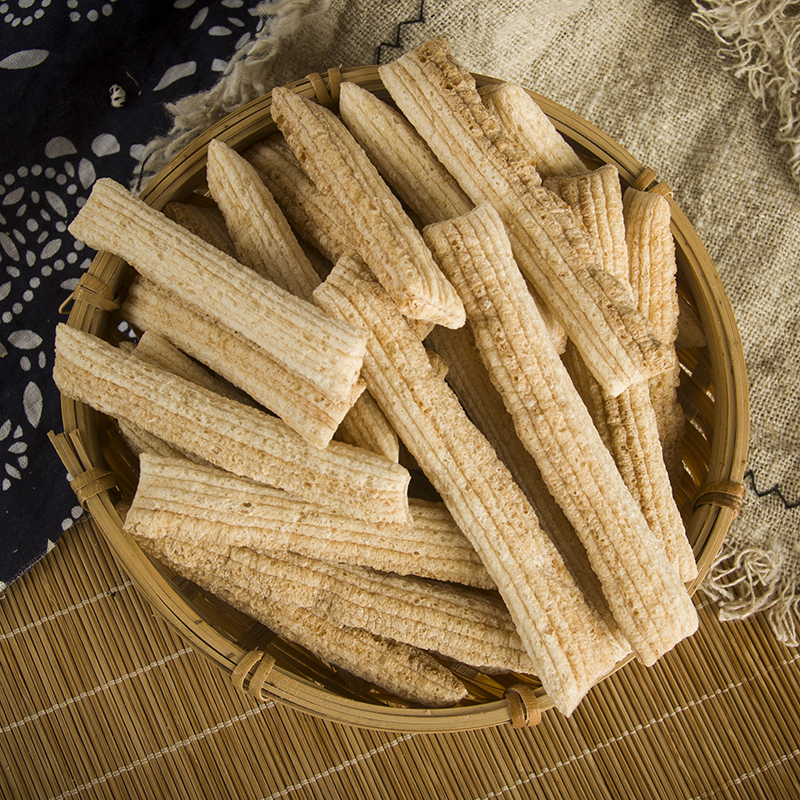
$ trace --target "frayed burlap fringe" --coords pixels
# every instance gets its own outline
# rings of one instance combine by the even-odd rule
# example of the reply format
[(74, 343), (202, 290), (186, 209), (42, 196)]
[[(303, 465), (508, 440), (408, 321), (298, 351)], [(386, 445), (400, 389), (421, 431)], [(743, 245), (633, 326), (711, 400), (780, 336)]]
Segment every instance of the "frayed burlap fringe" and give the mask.
[(694, 1), (697, 10), (693, 17), (716, 36), (721, 45), (720, 55), (737, 77), (746, 79), (750, 91), (762, 104), (767, 114), (766, 123), (777, 115), (778, 127), (777, 139), (789, 148), (789, 166), (796, 181), (800, 182), (800, 13), (796, 0), (711, 0), (707, 2)]
[(132, 183), (134, 190), (139, 190), (188, 143), (222, 117), (274, 88), (270, 78), (269, 63), (277, 58), (282, 49), (281, 45), (289, 42), (301, 25), (308, 22), (311, 16), (326, 14), (330, 0), (278, 0), (274, 2), (261, 2), (252, 12), (261, 17), (260, 30), (254, 39), (234, 53), (216, 84), (209, 90), (183, 98), (165, 107), (173, 119), (172, 127), (168, 133), (149, 142), (144, 151)]
[(701, 587), (702, 592), (719, 605), (719, 617), (721, 621), (741, 620), (758, 613), (764, 613), (777, 639), (787, 646), (794, 647), (799, 646), (796, 618), (800, 605), (800, 597), (796, 585), (786, 580), (783, 558), (777, 551), (752, 548), (737, 551), (729, 538), (723, 543), (723, 547)]

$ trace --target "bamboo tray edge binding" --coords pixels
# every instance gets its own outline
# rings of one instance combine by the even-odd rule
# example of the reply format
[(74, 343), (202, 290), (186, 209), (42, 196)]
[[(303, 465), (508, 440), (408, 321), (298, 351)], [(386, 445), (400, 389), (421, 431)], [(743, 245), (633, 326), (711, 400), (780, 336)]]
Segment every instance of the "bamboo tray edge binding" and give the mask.
[[(131, 455), (110, 435), (108, 421), (83, 404), (61, 397), (64, 434), (50, 437), (72, 478), (72, 486), (94, 525), (109, 543), (118, 560), (153, 607), (191, 645), (221, 667), (238, 689), (262, 701), (272, 700), (332, 721), (371, 729), (413, 732), (440, 732), (476, 729), (510, 723), (515, 726), (534, 725), (552, 702), (538, 685), (525, 683), (483, 687), (479, 675), (472, 703), (446, 709), (409, 708), (377, 693), (367, 697), (344, 676), (331, 675), (330, 668), (277, 637), (149, 559), (123, 530), (114, 500), (135, 489), (136, 467)], [(699, 575), (688, 588), (694, 593), (709, 570), (740, 507), (749, 433), (749, 402), (742, 346), (734, 315), (715, 267), (693, 227), (656, 175), (600, 130), (556, 103), (530, 92), (559, 130), (590, 165), (616, 164), (624, 184), (668, 195), (678, 264), (679, 290), (700, 317), (708, 346), (679, 353), (683, 367), (681, 398), (688, 410), (686, 472), (676, 492), (698, 563)], [(270, 116), (270, 95), (263, 95), (216, 123), (175, 157), (148, 184), (140, 197), (158, 210), (171, 200), (183, 200), (203, 187), (207, 143), (215, 137), (240, 151), (277, 130)], [(116, 255), (98, 253), (71, 297), (68, 325), (109, 338), (116, 335), (108, 320), (118, 306), (128, 268)], [(290, 85), (298, 92), (335, 108), (340, 80), (351, 80), (372, 91), (382, 91), (377, 66), (329, 70), (325, 77), (315, 74)], [(477, 84), (498, 83), (497, 79), (476, 75)]]

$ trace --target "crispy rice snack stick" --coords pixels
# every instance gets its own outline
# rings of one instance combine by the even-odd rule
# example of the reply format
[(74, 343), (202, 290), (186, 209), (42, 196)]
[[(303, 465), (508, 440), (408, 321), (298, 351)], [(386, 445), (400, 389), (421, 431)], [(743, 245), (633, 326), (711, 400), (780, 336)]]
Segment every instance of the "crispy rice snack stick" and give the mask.
[(213, 139), (208, 146), (207, 179), (210, 191), (224, 215), (239, 261), (290, 293), (310, 302), (313, 291), (321, 280), (300, 246), (287, 220), (270, 192), (250, 163), (223, 142)]
[(166, 204), (164, 208), (164, 213), (167, 217), (229, 256), (236, 258), (235, 247), (231, 239), (223, 216), (218, 207), (210, 202), (204, 204), (172, 201)]
[(339, 111), (342, 119), (388, 184), (396, 193), (417, 215), (425, 225), (466, 213), (475, 206), (450, 173), (446, 170), (414, 128), (400, 113), (366, 89), (351, 82), (343, 82), (340, 86)]
[(507, 227), (517, 261), (532, 285), (560, 322), (606, 390), (616, 395), (630, 384), (665, 370), (667, 356), (647, 320), (634, 307), (628, 290), (596, 264), (584, 228), (566, 204), (540, 184), (540, 175), (482, 102), (471, 74), (455, 63), (444, 41), (437, 37), (380, 69), (380, 76), (398, 106), (475, 203), (489, 202), (497, 209)]
[(447, 669), (428, 654), (418, 649), (373, 635), (362, 629), (342, 626), (336, 622), (305, 609), (287, 604), (281, 594), (272, 592), (263, 576), (219, 552), (214, 553), (174, 539), (155, 539), (138, 537), (137, 541), (145, 551), (175, 571), (269, 628), (278, 635), (303, 647), (335, 666), (385, 689), (409, 701), (432, 707), (445, 707), (455, 704), (467, 695), (463, 684)]
[(513, 83), (484, 86), (478, 92), (488, 108), (495, 113), (505, 129), (532, 158), (540, 175), (544, 177), (576, 175), (588, 170), (577, 154), (561, 135), (547, 115), (524, 88)]
[(679, 301), (676, 285), (676, 264), (674, 242), (670, 226), (671, 213), (667, 199), (660, 195), (629, 188), (625, 192), (623, 199), (630, 264), (630, 280), (639, 308), (651, 321), (655, 332), (670, 349), (670, 368), (662, 374), (650, 379), (650, 395), (656, 414), (665, 459), (670, 474), (676, 482), (682, 473), (681, 451), (685, 424), (685, 418), (677, 396), (681, 370), (675, 346), (678, 334)]
[[(396, 110), (362, 87), (345, 81), (340, 88), (340, 112), (343, 120), (387, 182), (402, 201), (417, 215), (423, 226), (466, 213), (475, 206), (413, 126)], [(565, 332), (548, 308), (532, 290), (559, 350), (563, 351), (566, 344)]]
[(447, 380), (455, 392), (469, 417), (486, 437), (510, 472), (534, 509), (543, 529), (557, 548), (570, 572), (590, 604), (599, 613), (610, 630), (619, 642), (619, 660), (630, 653), (630, 647), (620, 632), (607, 603), (597, 576), (592, 569), (585, 550), (574, 529), (551, 494), (532, 455), (525, 449), (516, 432), (513, 420), (504, 407), (502, 398), (493, 384), (482, 361), (469, 326), (453, 331), (437, 327), (426, 341), (440, 354), (448, 367)]
[(383, 457), (333, 441), (323, 451), (313, 447), (276, 417), (229, 400), (127, 354), (94, 336), (62, 324), (57, 328), (54, 378), (61, 392), (109, 416), (128, 420), (173, 445), (236, 474), (283, 489), (313, 503), (357, 518), (402, 524), (408, 520), (407, 488), (409, 476), (405, 469)]
[(460, 327), (464, 322), (463, 308), (459, 299), (434, 262), (418, 231), (366, 155), (341, 121), (329, 110), (296, 94), (286, 87), (278, 87), (272, 92), (272, 115), (293, 150), (321, 193), (330, 199), (337, 214), (341, 214), (359, 253), (393, 298), (402, 312), (409, 317), (437, 323), (449, 327)]
[[(170, 340), (185, 353), (193, 357), (277, 415), (292, 428), (304, 428), (304, 438), (320, 447), (330, 439), (331, 433), (354, 404), (352, 399), (324, 407), (314, 385), (299, 374), (287, 371), (282, 361), (278, 360), (240, 333), (231, 329), (197, 308), (183, 302), (174, 294), (153, 281), (137, 276), (132, 283), (121, 310), (122, 316), (140, 330), (155, 332)], [(357, 392), (363, 390), (363, 381), (359, 380), (354, 387)]]
[[(295, 296), (311, 302), (313, 291), (320, 282), (320, 277), (296, 239), (288, 221), (256, 170), (245, 158), (219, 140), (209, 142), (207, 172), (209, 187), (224, 215), (241, 262)], [(342, 420), (339, 439), (358, 446), (362, 446), (397, 460), (398, 448), (397, 438), (383, 415), (371, 399), (362, 394)]]
[[(91, 247), (112, 252), (122, 257), (146, 277), (165, 285), (185, 302), (199, 308), (265, 350), (277, 365), (282, 365), (286, 374), (285, 379), (271, 382), (270, 389), (280, 396), (284, 383), (295, 383), (298, 376), (315, 388), (308, 392), (307, 400), (336, 421), (322, 434), (318, 415), (310, 415), (308, 437), (317, 446), (324, 447), (355, 398), (364, 347), (363, 333), (330, 318), (312, 304), (292, 296), (190, 233), (109, 179), (100, 179), (95, 184), (88, 200), (70, 226), (70, 232)], [(302, 434), (307, 434), (303, 421), (293, 418), (291, 425)], [(265, 404), (276, 413), (280, 413), (272, 404)]]
[(591, 686), (615, 665), (618, 647), (607, 627), (587, 603), (556, 550), (542, 530), (530, 505), (485, 438), (476, 429), (445, 382), (434, 375), (427, 353), (388, 296), (361, 265), (345, 257), (315, 293), (315, 300), (328, 310), (365, 327), (370, 333), (363, 370), (370, 389), (410, 452), (436, 488), (455, 521), (478, 552), (505, 601), (541, 682), (559, 710), (569, 715)]
[[(664, 544), (669, 559), (684, 582), (692, 580), (697, 576), (697, 567), (681, 515), (674, 498), (671, 478), (666, 466), (658, 429), (657, 416), (652, 404), (647, 381), (636, 383), (615, 397), (604, 391), (591, 374), (573, 345), (569, 345), (564, 356), (564, 362), (592, 417), (604, 443), (611, 453), (626, 485), (641, 508), (650, 528)], [(621, 185), (617, 169), (610, 164), (597, 170), (570, 177), (550, 179), (546, 183), (574, 209), (598, 245), (604, 268), (624, 283), (629, 283), (629, 264)]]
[(426, 228), (425, 235), (444, 272), (450, 277), (462, 297), (479, 350), (513, 420), (520, 439), (536, 460), (543, 478), (581, 540), (617, 623), (639, 660), (648, 666), (697, 628), (697, 616), (689, 594), (667, 558), (663, 545), (653, 534), (623, 480), (549, 339), (512, 256), (511, 246), (500, 216), (488, 203), (462, 217)]
[(284, 139), (278, 135), (270, 137), (254, 144), (244, 155), (254, 167), (299, 236), (315, 248), (333, 265), (342, 255), (355, 253), (355, 246), (339, 220), (331, 212), (329, 203), (321, 196), (316, 186)]
[(487, 589), (495, 588), (477, 554), (455, 524), (443, 505), (409, 498), (411, 525), (395, 525), (370, 523), (327, 511), (279, 490), (234, 475), (214, 467), (197, 465), (183, 458), (143, 455), (140, 461), (140, 475), (135, 496), (126, 519), (129, 530), (136, 531), (140, 525), (152, 535), (168, 536), (170, 532), (179, 530), (197, 544), (222, 542), (262, 552), (288, 551), (311, 558), (366, 567), (402, 575), (413, 575)]

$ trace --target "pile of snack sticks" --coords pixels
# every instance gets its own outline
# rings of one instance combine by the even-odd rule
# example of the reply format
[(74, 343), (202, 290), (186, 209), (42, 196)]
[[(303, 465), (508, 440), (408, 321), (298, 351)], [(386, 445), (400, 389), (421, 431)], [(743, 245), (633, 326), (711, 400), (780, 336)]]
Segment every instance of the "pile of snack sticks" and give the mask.
[[(661, 196), (623, 187), (615, 167), (587, 168), (525, 90), (511, 83), (479, 87), (438, 37), (379, 69), (390, 103), (354, 83), (341, 83), (338, 114), (282, 86), (272, 92), (271, 111), (279, 132), (241, 154), (215, 139), (207, 149), (208, 204), (172, 202), (159, 212), (113, 181), (100, 179), (69, 230), (88, 246), (118, 255), (137, 271), (121, 312), (141, 335), (136, 346), (119, 347), (63, 324), (57, 330), (54, 376), (61, 392), (117, 420), (140, 465), (139, 486), (125, 513), (125, 528), (151, 556), (324, 660), (409, 702), (430, 707), (452, 706), (468, 698), (454, 663), (492, 674), (536, 675), (558, 710), (569, 715), (593, 684), (631, 653), (647, 666), (696, 630), (697, 616), (686, 586), (697, 570), (671, 486), (679, 473), (683, 416), (677, 401), (677, 292), (669, 204)], [(423, 499), (409, 494), (410, 469), (422, 471), (438, 497)]]

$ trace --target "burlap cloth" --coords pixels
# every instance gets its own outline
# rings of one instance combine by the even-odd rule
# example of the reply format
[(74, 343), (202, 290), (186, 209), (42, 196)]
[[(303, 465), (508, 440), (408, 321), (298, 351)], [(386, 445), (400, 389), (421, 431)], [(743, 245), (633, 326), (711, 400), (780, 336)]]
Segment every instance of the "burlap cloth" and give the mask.
[(798, 645), (793, 613), (797, 606), (800, 568), (798, 386), (800, 360), (795, 342), (800, 331), (800, 194), (791, 170), (797, 161), (796, 77), (791, 69), (798, 27), (786, 2), (713, 3), (577, 0), (568, 3), (555, 0), (395, 0), (285, 0), (260, 5), (265, 25), (260, 38), (234, 56), (219, 84), (206, 94), (189, 97), (172, 107), (176, 125), (170, 136), (151, 143), (145, 170), (153, 173), (186, 142), (221, 115), (280, 84), (332, 67), (387, 62), (433, 35), (444, 35), (458, 58), (472, 71), (521, 83), (572, 110), (607, 132), (673, 188), (675, 198), (696, 228), (718, 268), (736, 314), (743, 340), (751, 390), (752, 434), (745, 503), (703, 588), (718, 604), (723, 620), (764, 612), (781, 642)]

